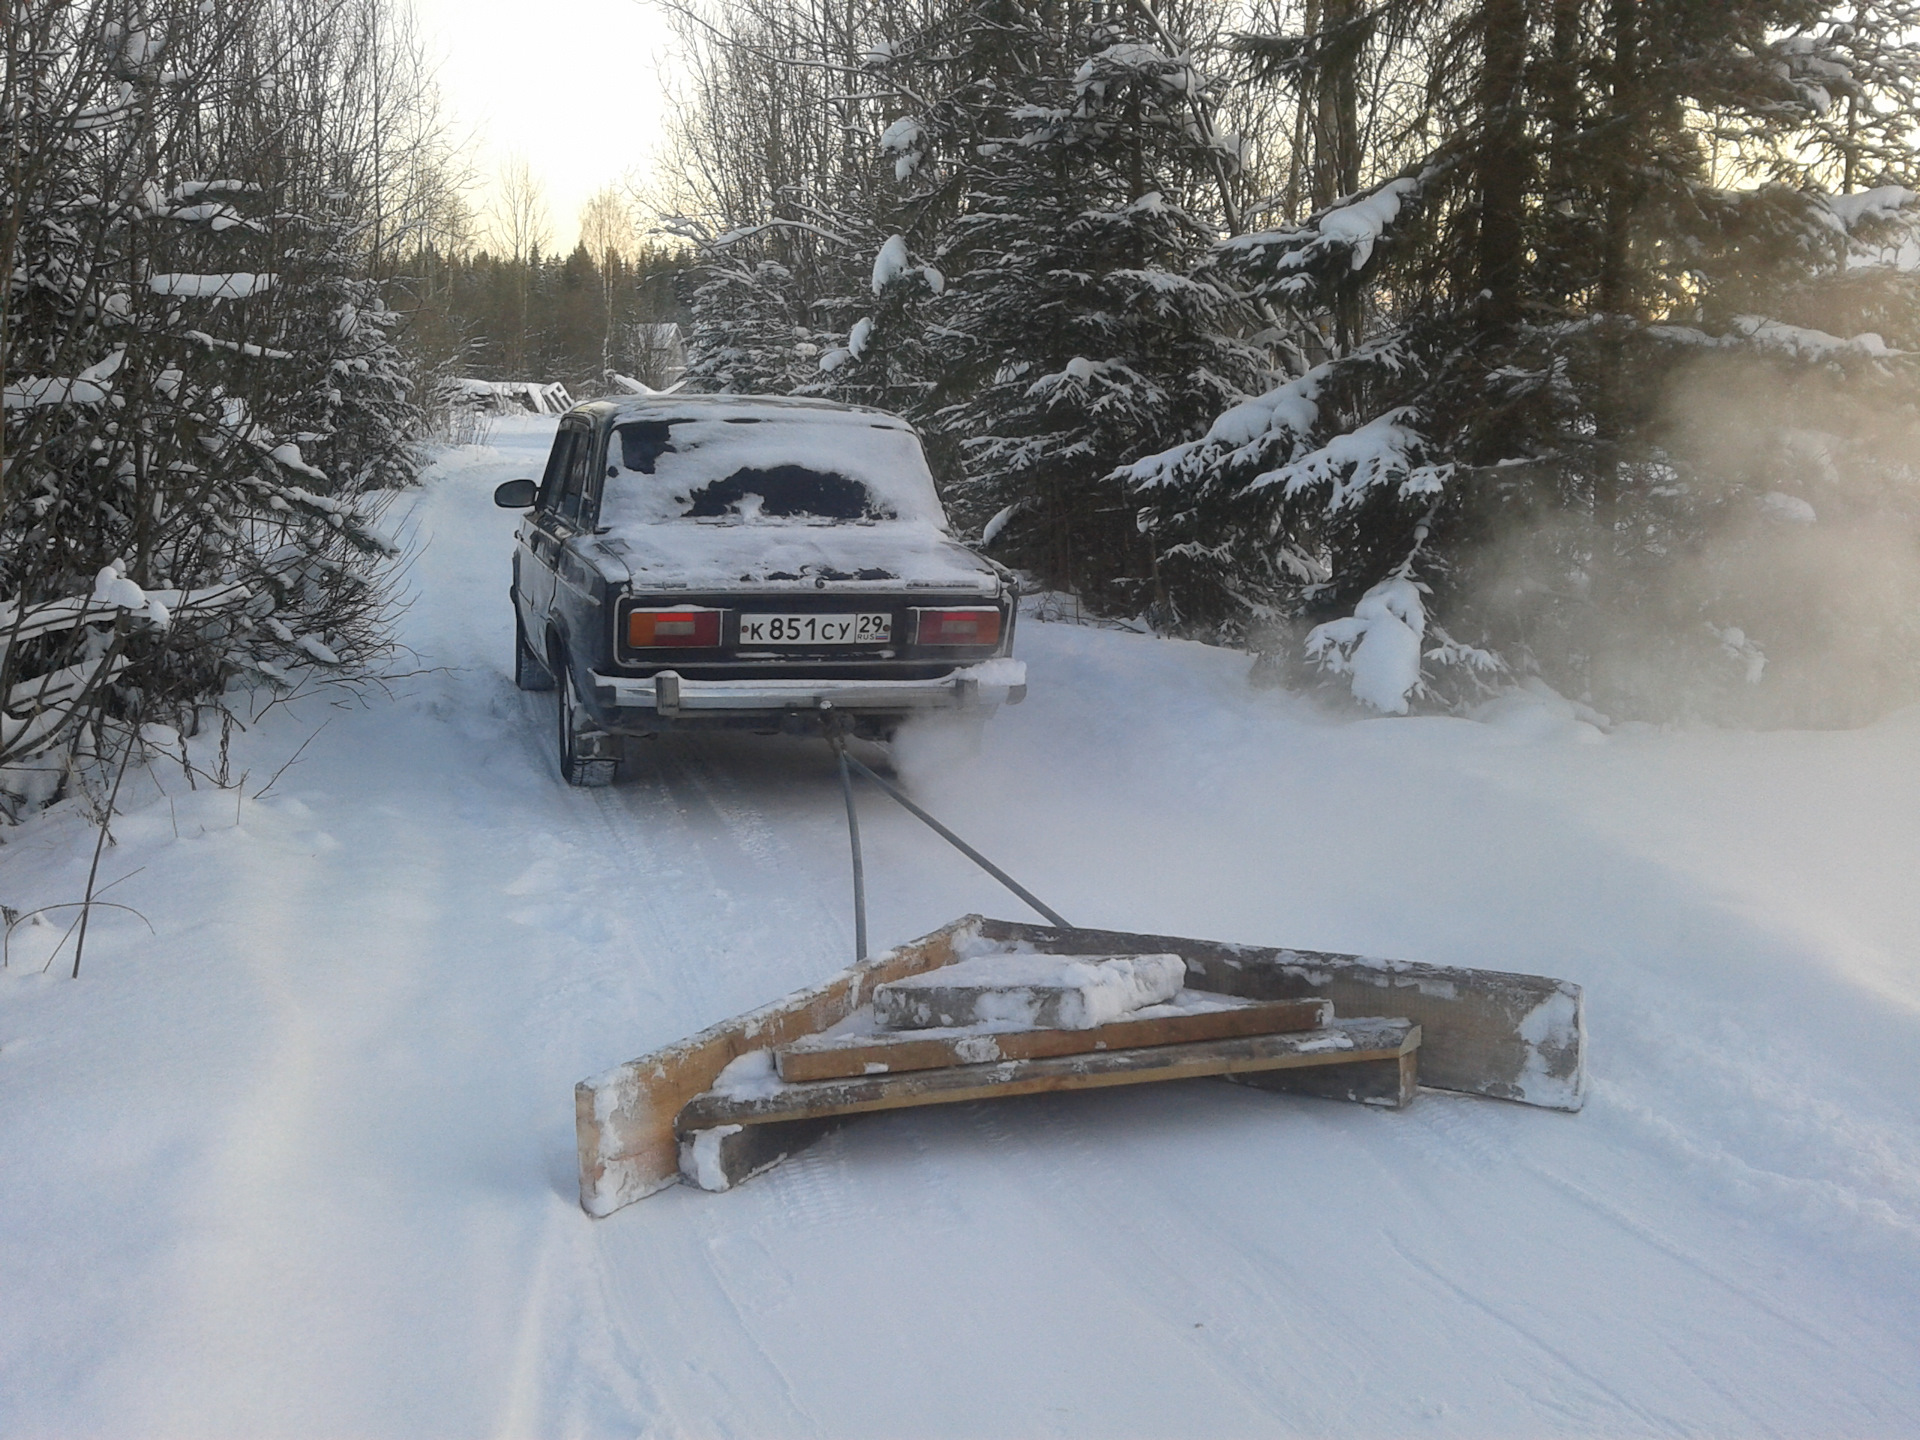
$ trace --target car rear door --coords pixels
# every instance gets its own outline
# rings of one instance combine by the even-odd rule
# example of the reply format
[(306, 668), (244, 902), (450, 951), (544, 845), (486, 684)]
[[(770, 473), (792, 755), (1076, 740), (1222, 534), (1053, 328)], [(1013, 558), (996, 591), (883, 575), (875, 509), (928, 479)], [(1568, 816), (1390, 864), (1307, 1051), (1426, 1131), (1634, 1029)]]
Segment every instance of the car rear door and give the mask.
[(547, 462), (536, 505), (520, 528), (516, 586), (523, 626), (536, 651), (544, 657), (544, 639), (555, 598), (557, 572), (561, 548), (577, 531), (580, 489), (584, 481), (592, 437), (587, 421), (568, 416), (561, 424)]

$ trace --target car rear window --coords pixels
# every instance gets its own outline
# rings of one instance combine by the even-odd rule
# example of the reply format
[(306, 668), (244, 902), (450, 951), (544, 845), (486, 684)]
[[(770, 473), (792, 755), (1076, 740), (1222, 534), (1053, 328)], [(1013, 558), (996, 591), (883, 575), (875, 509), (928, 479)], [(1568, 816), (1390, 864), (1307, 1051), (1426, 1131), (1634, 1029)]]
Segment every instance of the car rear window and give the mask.
[(601, 509), (602, 525), (734, 518), (741, 520), (916, 521), (944, 526), (945, 520), (917, 436), (903, 424), (880, 417), (829, 414), (681, 416), (619, 422), (614, 428)]

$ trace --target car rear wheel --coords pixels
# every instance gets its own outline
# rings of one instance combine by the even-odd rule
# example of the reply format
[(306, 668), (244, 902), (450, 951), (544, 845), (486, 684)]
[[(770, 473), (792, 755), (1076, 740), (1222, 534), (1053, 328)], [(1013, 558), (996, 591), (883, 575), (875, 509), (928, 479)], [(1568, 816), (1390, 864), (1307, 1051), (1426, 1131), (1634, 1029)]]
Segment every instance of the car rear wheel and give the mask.
[(557, 755), (561, 776), (569, 786), (596, 788), (610, 785), (616, 776), (617, 758), (600, 752), (618, 742), (595, 726), (579, 702), (570, 666), (562, 652), (557, 654), (554, 669), (556, 677)]
[(554, 688), (553, 677), (542, 664), (530, 645), (516, 603), (515, 608), (515, 636), (514, 681), (517, 687), (524, 691), (544, 691)]

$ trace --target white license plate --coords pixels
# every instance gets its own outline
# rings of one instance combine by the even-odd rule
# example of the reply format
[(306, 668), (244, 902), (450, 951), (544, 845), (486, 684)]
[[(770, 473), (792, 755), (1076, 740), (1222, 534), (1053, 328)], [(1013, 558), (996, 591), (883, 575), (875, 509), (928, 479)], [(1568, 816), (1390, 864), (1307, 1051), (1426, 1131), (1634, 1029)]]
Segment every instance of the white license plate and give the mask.
[(742, 614), (740, 618), (739, 645), (755, 645), (875, 645), (891, 643), (891, 615), (886, 613), (861, 613), (857, 614)]

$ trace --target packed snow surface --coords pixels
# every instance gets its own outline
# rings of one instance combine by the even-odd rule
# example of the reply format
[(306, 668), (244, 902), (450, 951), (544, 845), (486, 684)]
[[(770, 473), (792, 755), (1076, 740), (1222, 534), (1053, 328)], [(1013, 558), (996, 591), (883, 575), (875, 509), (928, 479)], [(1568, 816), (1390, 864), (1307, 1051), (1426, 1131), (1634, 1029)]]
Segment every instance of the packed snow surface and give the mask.
[(876, 987), (872, 1005), (877, 1022), (889, 1029), (923, 1029), (984, 1023), (1026, 1028), (1094, 1029), (1148, 1006), (1167, 1003), (1183, 988), (1186, 966), (1177, 954), (1153, 954), (1069, 957), (1028, 953), (982, 955)]
[[(573, 1083), (829, 975), (853, 958), (843, 806), (827, 748), (797, 739), (668, 739), (643, 747), (618, 787), (570, 792), (552, 774), (550, 697), (514, 691), (506, 579), (513, 514), (492, 507), (493, 485), (538, 470), (554, 421), (498, 420), (492, 446), (447, 453), (412, 506), (408, 677), (354, 705), (296, 700), (232, 739), (242, 792), (190, 785), (177, 763), (126, 789), (99, 879), (130, 912), (96, 912), (78, 982), (66, 933), (94, 834), (72, 804), (3, 836), (0, 899), (21, 913), (0, 978), (0, 1432), (8, 1436), (1335, 1436), (1884, 1437), (1920, 1434), (1920, 758), (1920, 711), (1852, 732), (1755, 734), (1592, 726), (1537, 705), (1539, 726), (1428, 718), (1344, 720), (1246, 682), (1245, 656), (1118, 631), (1023, 622), (1032, 696), (992, 721), (980, 753), (935, 728), (904, 736), (896, 764), (918, 800), (1079, 924), (1561, 975), (1586, 987), (1591, 1096), (1578, 1116), (1429, 1092), (1395, 1113), (1206, 1081), (871, 1114), (724, 1196), (678, 1187), (595, 1222), (576, 1205)], [(1020, 918), (1018, 904), (882, 795), (860, 795), (876, 948), (977, 910)], [(196, 765), (218, 763), (212, 733), (189, 742)]]

